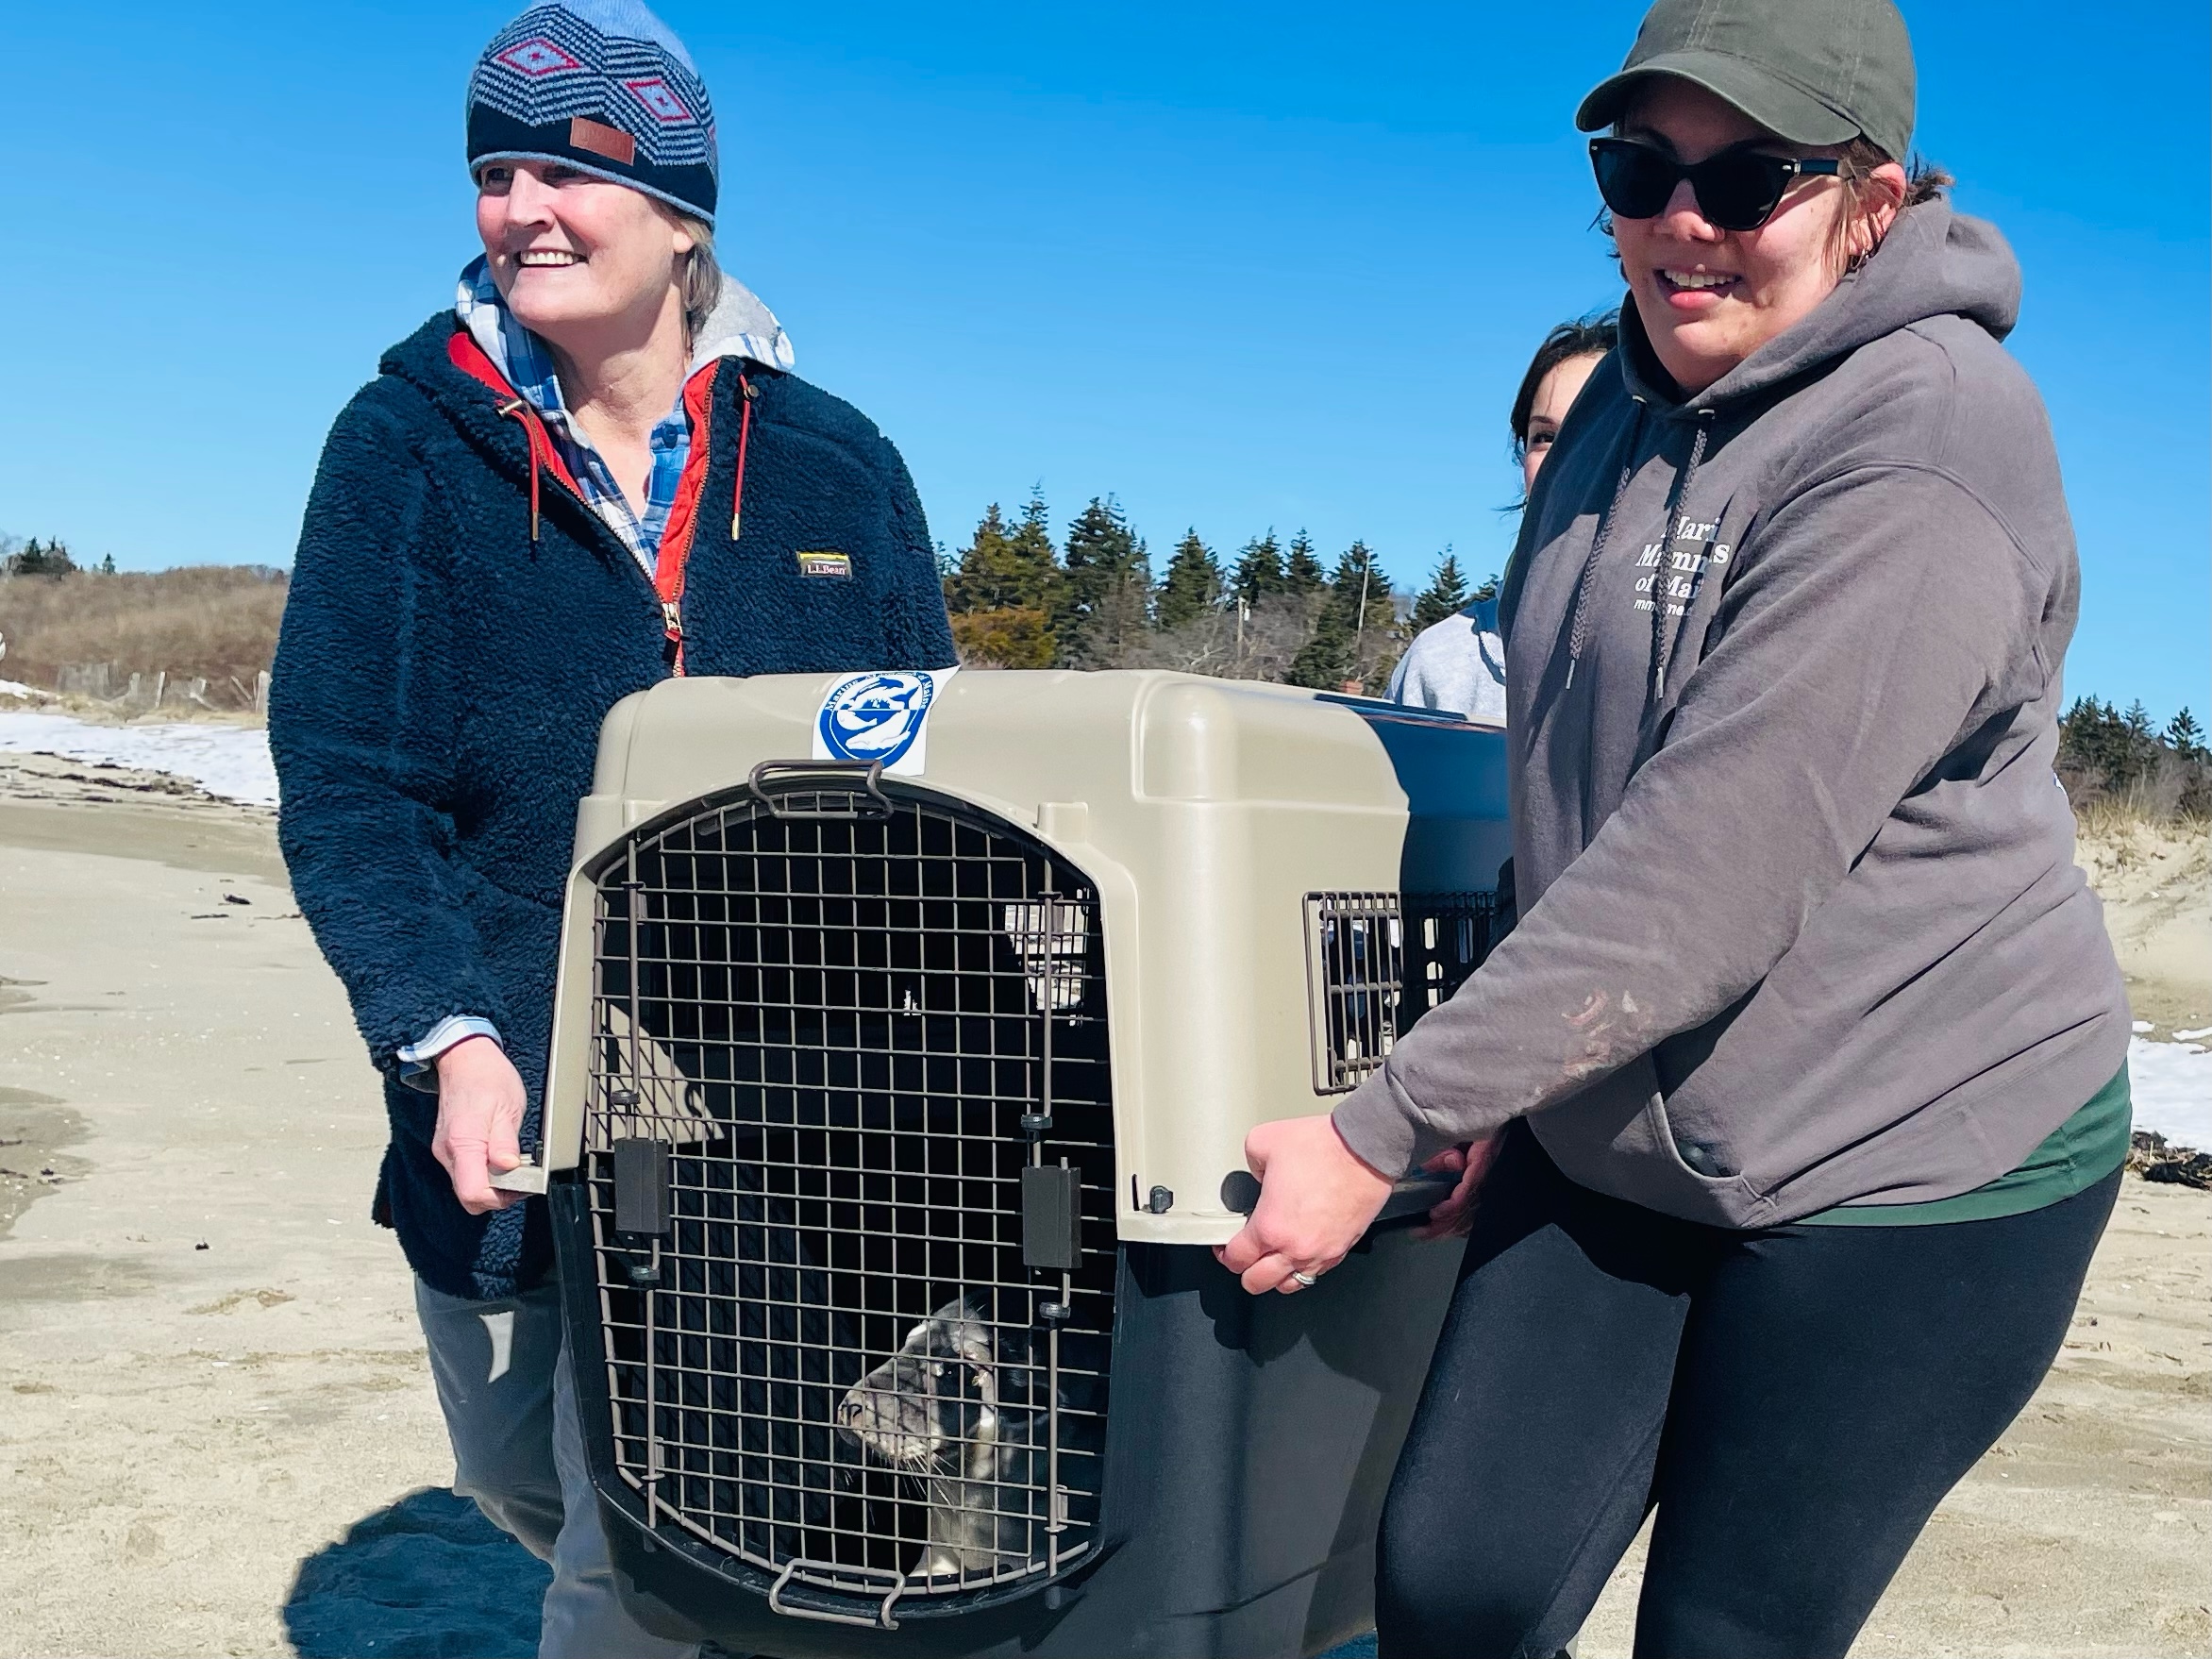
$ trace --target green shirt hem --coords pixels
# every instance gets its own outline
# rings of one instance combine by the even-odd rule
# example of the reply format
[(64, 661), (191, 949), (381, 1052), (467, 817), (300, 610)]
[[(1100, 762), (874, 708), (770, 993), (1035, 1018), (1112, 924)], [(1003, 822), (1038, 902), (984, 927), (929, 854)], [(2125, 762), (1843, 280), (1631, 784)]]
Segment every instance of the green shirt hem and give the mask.
[(1839, 1206), (1801, 1218), (1794, 1226), (1915, 1226), (1996, 1218), (2028, 1213), (2071, 1198), (2107, 1177), (2124, 1163), (2131, 1144), (2132, 1098), (2128, 1070), (2124, 1064), (2112, 1080), (2045, 1139), (2019, 1165), (1981, 1187), (1951, 1198), (1912, 1204)]

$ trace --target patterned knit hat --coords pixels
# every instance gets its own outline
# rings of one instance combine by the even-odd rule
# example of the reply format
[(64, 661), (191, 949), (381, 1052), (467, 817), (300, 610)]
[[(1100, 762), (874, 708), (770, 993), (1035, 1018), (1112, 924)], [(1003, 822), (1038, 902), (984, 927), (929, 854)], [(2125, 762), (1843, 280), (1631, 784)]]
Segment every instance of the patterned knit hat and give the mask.
[(561, 162), (585, 173), (629, 186), (712, 225), (718, 192), (718, 159), (711, 103), (692, 59), (678, 37), (638, 0), (555, 0), (528, 8), (495, 37), (478, 59), (469, 82), (466, 149), (472, 173), (487, 161), (530, 159)]

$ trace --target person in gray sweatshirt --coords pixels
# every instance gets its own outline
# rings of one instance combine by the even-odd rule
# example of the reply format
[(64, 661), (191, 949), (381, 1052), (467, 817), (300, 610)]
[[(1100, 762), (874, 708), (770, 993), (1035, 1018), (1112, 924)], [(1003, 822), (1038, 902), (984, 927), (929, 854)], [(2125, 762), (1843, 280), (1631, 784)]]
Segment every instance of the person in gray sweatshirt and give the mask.
[(1420, 1163), (1463, 1172), (1435, 1224), (1470, 1234), (1462, 1276), (1392, 1491), (1378, 1555), (1382, 1654), (1550, 1654), (1573, 1634), (1648, 1512), (1657, 1510), (1638, 1617), (1639, 1656), (1844, 1653), (1937, 1501), (2011, 1422), (2056, 1355), (2128, 1149), (2127, 1005), (2098, 903), (2072, 858), (2072, 817), (2053, 771), (2062, 661), (2078, 608), (2076, 555), (2046, 411), (2003, 342), (2019, 309), (2019, 269), (1995, 228), (1952, 209), (1942, 176), (1905, 168), (1915, 110), (1911, 46), (1891, 0), (1658, 0), (1626, 62), (1579, 109), (1628, 290), (1619, 344), (1578, 402), (1534, 486), (1503, 593), (1518, 927), (1332, 1114), (1263, 1125), (1247, 1145), (1264, 1196), (1222, 1259), (1253, 1293), (1308, 1287), (1359, 1240), (1396, 1178)]

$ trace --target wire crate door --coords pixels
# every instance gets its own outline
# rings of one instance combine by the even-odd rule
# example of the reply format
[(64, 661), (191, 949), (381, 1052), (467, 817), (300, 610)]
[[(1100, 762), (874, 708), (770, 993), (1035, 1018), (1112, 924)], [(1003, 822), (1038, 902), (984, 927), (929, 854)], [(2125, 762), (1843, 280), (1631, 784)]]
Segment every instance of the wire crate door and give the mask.
[(1097, 895), (1081, 875), (1012, 827), (950, 800), (899, 786), (883, 815), (780, 815), (741, 797), (647, 829), (600, 869), (587, 1158), (618, 1472), (665, 1525), (774, 1576), (778, 1609), (793, 1612), (792, 1585), (812, 1586), (814, 1615), (885, 1623), (900, 1597), (981, 1594), (1043, 1579), (1087, 1552), (1097, 1522), (1113, 1328), (1112, 1107)]

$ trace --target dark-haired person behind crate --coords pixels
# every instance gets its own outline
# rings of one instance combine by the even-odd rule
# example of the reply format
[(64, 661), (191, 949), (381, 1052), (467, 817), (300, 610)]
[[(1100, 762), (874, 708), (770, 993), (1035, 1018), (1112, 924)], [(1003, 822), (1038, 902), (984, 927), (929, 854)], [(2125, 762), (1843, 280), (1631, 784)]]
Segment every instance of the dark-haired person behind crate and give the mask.
[(384, 1075), (392, 1134), (373, 1214), (396, 1231), (411, 1267), (463, 1492), (554, 1567), (539, 1652), (547, 1655), (676, 1655), (691, 1650), (639, 1629), (615, 1596), (563, 1363), (544, 1204), (491, 1186), (536, 1147), (562, 893), (577, 801), (589, 789), (600, 720), (614, 702), (674, 673), (724, 675), (945, 666), (955, 661), (926, 522), (898, 452), (857, 410), (793, 375), (792, 347), (768, 309), (720, 269), (712, 248), (719, 205), (726, 246), (758, 232), (720, 190), (712, 108), (695, 65), (678, 39), (636, 0), (564, 0), (526, 9), (486, 47), (471, 77), (466, 137), (482, 252), (461, 274), (456, 302), (392, 349), (332, 427), (309, 504), (274, 678), (270, 735), (282, 786), (281, 837), (296, 894)]
[(1952, 210), (1940, 175), (1908, 165), (1915, 78), (1904, 23), (1888, 0), (1659, 0), (1626, 61), (1579, 109), (1628, 292), (1617, 348), (1596, 372), (1533, 486), (1502, 596), (1519, 922), (1512, 936), (1332, 1114), (1265, 1125), (1247, 1145), (1264, 1197), (1224, 1257), (1251, 1291), (1301, 1290), (1340, 1260), (1408, 1166), (1433, 1159), (1465, 1170), (1438, 1221), (1470, 1231), (1462, 1274), (1381, 1528), (1377, 1608), (1384, 1659), (1552, 1654), (1576, 1630), (1648, 1512), (1656, 1511), (1635, 1634), (1643, 1659), (1811, 1659), (1844, 1654), (1939, 1500), (2005, 1430), (2056, 1355), (2128, 1150), (2127, 1002), (2053, 770), (2062, 662), (2078, 606), (2076, 553), (2045, 410), (2003, 342), (2020, 305), (2019, 268), (1993, 226)]
[[(1458, 611), (1417, 633), (1393, 670), (1386, 695), (1394, 702), (1452, 712), (1483, 724), (1505, 724), (1505, 678), (1503, 642), (1498, 628), (1498, 594), (1486, 588)], [(1548, 332), (1524, 373), (1508, 416), (1513, 456), (1523, 478), (1522, 506), (1575, 401), (1599, 364), (1617, 345), (1617, 319), (1607, 313), (1561, 323)]]

